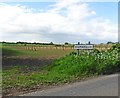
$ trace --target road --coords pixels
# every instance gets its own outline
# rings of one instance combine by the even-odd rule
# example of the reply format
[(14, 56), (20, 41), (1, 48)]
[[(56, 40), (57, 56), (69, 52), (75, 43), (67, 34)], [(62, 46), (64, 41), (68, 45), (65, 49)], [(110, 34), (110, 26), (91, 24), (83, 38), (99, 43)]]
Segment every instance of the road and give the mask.
[(19, 95), (22, 96), (118, 96), (118, 74), (114, 74), (114, 75), (103, 76), (98, 78), (93, 79), (81, 82), (79, 82), (67, 85), (60, 87), (58, 87), (50, 89), (39, 91), (34, 92), (25, 94), (23, 95)]

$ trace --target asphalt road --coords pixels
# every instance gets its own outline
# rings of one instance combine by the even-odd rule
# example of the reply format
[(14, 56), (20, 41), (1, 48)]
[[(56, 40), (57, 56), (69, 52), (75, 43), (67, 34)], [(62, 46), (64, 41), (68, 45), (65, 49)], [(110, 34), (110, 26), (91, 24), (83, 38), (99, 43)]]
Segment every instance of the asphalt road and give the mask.
[(39, 91), (34, 92), (25, 94), (23, 95), (19, 95), (22, 96), (118, 96), (118, 74), (114, 74), (114, 75), (103, 76), (98, 78), (93, 79), (81, 82), (74, 83), (69, 85), (61, 86), (63, 87), (58, 87), (50, 89)]

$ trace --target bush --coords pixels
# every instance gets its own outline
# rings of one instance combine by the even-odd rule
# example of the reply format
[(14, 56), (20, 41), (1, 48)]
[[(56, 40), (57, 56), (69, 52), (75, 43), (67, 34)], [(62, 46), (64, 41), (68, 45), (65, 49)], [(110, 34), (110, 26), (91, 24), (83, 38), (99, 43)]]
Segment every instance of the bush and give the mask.
[(104, 51), (100, 52), (100, 51), (96, 49), (92, 52), (89, 54), (88, 55), (85, 51), (84, 54), (82, 51), (81, 55), (77, 56), (77, 53), (75, 52), (70, 53), (70, 54), (65, 57), (61, 58), (60, 59), (55, 61), (53, 64), (53, 66), (51, 70), (56, 70), (61, 74), (67, 74), (73, 76), (80, 75), (99, 74), (108, 74), (113, 73), (115, 72), (117, 68), (119, 68), (120, 61), (118, 59), (118, 55), (119, 45), (117, 45), (113, 46), (110, 50), (106, 51)]

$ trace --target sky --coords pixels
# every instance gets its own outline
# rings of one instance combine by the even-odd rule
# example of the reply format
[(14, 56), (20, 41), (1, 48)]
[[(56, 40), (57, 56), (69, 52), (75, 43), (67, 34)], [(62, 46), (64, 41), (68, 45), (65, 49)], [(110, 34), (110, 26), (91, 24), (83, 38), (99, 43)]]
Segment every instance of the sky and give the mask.
[(1, 36), (0, 41), (19, 42), (17, 41), (36, 42), (46, 42), (63, 43), (67, 42), (71, 43), (75, 43), (79, 42), (84, 43), (90, 41), (93, 43), (105, 43), (109, 41), (116, 42), (118, 41), (118, 3), (116, 2), (81, 2), (78, 0), (75, 1), (71, 0), (61, 0), (63, 1), (55, 2), (12, 2), (0, 3), (0, 33), (1, 31), (0, 36)]

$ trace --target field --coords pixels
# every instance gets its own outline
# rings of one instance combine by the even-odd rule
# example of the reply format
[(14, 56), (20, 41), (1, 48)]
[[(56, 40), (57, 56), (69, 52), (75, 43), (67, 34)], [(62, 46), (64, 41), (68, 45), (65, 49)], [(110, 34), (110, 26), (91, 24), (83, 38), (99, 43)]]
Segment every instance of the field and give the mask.
[(71, 50), (73, 50), (71, 46), (71, 48), (69, 47), (61, 48), (63, 47), (55, 47), (51, 45), (52, 46), (48, 46), (42, 45), (44, 46), (30, 45), (25, 46), (21, 45), (3, 45), (2, 49), (3, 47), (3, 56), (12, 56), (27, 57), (37, 58), (40, 57), (38, 58), (46, 57), (44, 58), (49, 57), (54, 57), (52, 58), (57, 57), (58, 57), (62, 56), (67, 53), (71, 52)]
[[(83, 79), (88, 77), (100, 75), (105, 74), (110, 74), (116, 72), (118, 72), (120, 67), (119, 66), (120, 63), (118, 57), (118, 53), (120, 48), (119, 44), (106, 46), (102, 45), (103, 46), (97, 45), (96, 44), (95, 48), (89, 55), (86, 51), (81, 51), (81, 54), (78, 56), (73, 48), (73, 46), (65, 46), (45, 45), (23, 45), (19, 44), (13, 45), (3, 44), (2, 49), (3, 60), (2, 64), (3, 70), (3, 85), (2, 83), (3, 91), (3, 95), (15, 95), (19, 93), (20, 92), (25, 92), (34, 91), (38, 89), (40, 89), (51, 86), (51, 85), (55, 86), (61, 84), (70, 83), (74, 81)], [(99, 50), (96, 49), (99, 48)]]
[[(73, 49), (73, 45), (43, 45), (27, 44), (3, 44), (2, 47), (2, 54), (3, 58), (2, 59), (3, 63), (2, 61), (3, 68), (10, 67), (14, 65), (21, 65), (19, 66), (25, 65), (34, 66), (38, 65), (36, 66), (52, 64), (50, 63), (55, 59), (59, 58), (74, 51), (77, 51)], [(94, 45), (95, 49), (102, 50), (106, 50), (113, 46), (111, 45)]]
[(66, 49), (62, 49), (64, 48), (59, 49), (59, 47), (57, 48), (53, 46), (48, 46), (42, 45), (44, 46), (32, 45), (28, 45), (26, 46), (17, 44), (15, 45), (8, 45), (6, 44), (2, 46), (3, 63), (3, 68), (6, 67), (10, 67), (10, 65), (21, 65), (19, 66), (25, 65), (29, 65), (33, 66), (37, 65), (38, 66), (48, 64), (50, 64), (50, 62), (57, 58), (59, 58), (73, 51), (74, 50), (70, 48)]

